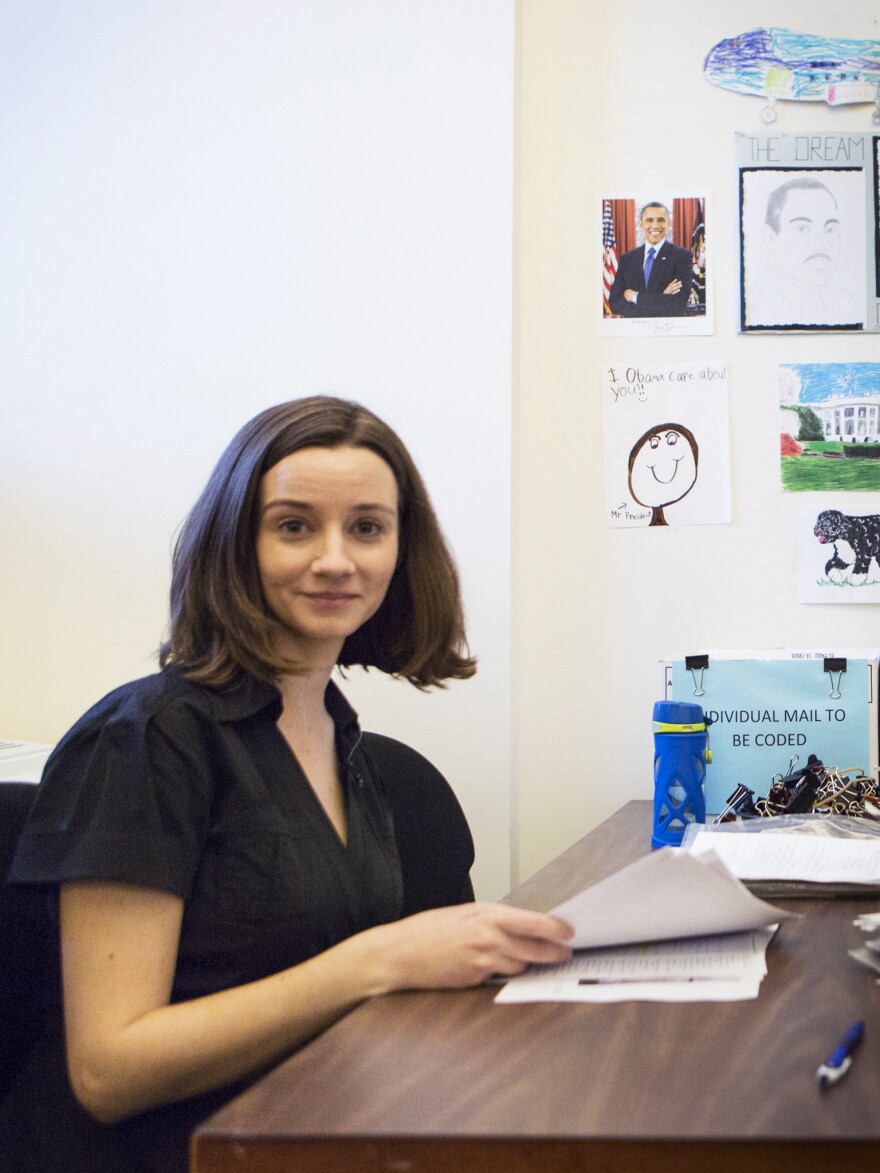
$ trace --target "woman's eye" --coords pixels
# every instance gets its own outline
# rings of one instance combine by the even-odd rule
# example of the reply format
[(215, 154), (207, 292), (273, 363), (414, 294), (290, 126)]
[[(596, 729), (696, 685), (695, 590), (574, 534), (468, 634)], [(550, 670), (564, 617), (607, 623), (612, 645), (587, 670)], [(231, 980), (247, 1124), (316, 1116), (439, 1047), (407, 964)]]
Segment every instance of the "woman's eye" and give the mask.
[(295, 519), (289, 519), (280, 523), (279, 529), (282, 533), (293, 536), (297, 536), (305, 532), (306, 527), (303, 521)]
[(365, 519), (357, 522), (354, 527), (355, 533), (359, 536), (375, 536), (381, 533), (381, 526), (375, 521)]

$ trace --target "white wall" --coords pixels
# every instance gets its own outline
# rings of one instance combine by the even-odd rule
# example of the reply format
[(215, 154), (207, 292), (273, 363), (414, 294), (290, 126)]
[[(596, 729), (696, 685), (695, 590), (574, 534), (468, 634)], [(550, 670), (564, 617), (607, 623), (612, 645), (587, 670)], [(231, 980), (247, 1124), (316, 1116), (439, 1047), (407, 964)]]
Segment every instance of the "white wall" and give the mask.
[(171, 538), (228, 438), (255, 411), (286, 398), (327, 390), (364, 401), (400, 431), (421, 467), (462, 569), (472, 646), (482, 661), (477, 679), (428, 696), (374, 674), (353, 673), (348, 692), (367, 726), (410, 741), (452, 779), (478, 837), (477, 886), (487, 896), (509, 887), (510, 748), (509, 531), (514, 14), (512, 0), (249, 0), (235, 4), (214, 0), (1, 0), (0, 5), (0, 632), (0, 736), (52, 742), (105, 690), (152, 670), (165, 622)]
[[(476, 680), (427, 697), (371, 674), (348, 688), (368, 725), (408, 739), (441, 764), (460, 792), (479, 843), (478, 888), (487, 897), (505, 891), (513, 756), (514, 870), (526, 876), (630, 797), (650, 797), (650, 711), (657, 692), (656, 660), (673, 650), (713, 647), (876, 644), (876, 608), (797, 605), (793, 524), (800, 497), (778, 490), (776, 365), (783, 361), (878, 360), (877, 337), (738, 337), (735, 131), (760, 131), (759, 102), (712, 87), (701, 76), (704, 53), (721, 38), (767, 23), (834, 35), (880, 37), (880, 7), (857, 0), (834, 12), (818, 0), (743, 1), (735, 12), (694, 0), (664, 10), (647, 0), (615, 6), (578, 0), (518, 0), (516, 101), (510, 0), (130, 1), (0, 0), (0, 550), (0, 734), (50, 741), (105, 689), (150, 669), (164, 623), (170, 538), (233, 428), (263, 405), (323, 389), (359, 397), (386, 415), (414, 447), (462, 564), (474, 646), (483, 665)], [(730, 367), (734, 524), (638, 532), (603, 528), (598, 369), (612, 358), (646, 362), (659, 355), (674, 360), (725, 358)], [(641, 190), (646, 183), (710, 189), (716, 336), (683, 340), (597, 340), (595, 200), (601, 189)], [(779, 130), (871, 128), (870, 111), (781, 102)], [(509, 507), (511, 238), (513, 242), (513, 654), (509, 653)], [(513, 110), (516, 114), (515, 224), (510, 213)]]
[[(526, 876), (628, 799), (652, 796), (651, 709), (657, 694), (657, 661), (668, 653), (713, 648), (871, 646), (877, 643), (877, 607), (797, 605), (794, 521), (805, 494), (782, 494), (779, 487), (777, 363), (880, 360), (880, 340), (873, 336), (738, 336), (737, 176), (732, 142), (736, 131), (765, 132), (758, 113), (764, 102), (712, 87), (702, 76), (704, 54), (721, 39), (766, 24), (833, 36), (880, 39), (880, 6), (863, 0), (832, 8), (819, 0), (745, 0), (734, 7), (687, 0), (663, 8), (648, 0), (616, 5), (566, 0), (520, 0), (519, 22), (514, 461), (514, 750), (520, 871)], [(687, 361), (721, 358), (729, 362), (734, 524), (633, 531), (604, 528), (599, 369), (613, 362)], [(596, 338), (598, 291), (596, 201), (601, 192), (645, 190), (711, 190), (707, 244), (715, 280), (715, 337), (611, 340)], [(779, 102), (779, 131), (873, 129), (870, 106), (830, 109), (823, 105)]]

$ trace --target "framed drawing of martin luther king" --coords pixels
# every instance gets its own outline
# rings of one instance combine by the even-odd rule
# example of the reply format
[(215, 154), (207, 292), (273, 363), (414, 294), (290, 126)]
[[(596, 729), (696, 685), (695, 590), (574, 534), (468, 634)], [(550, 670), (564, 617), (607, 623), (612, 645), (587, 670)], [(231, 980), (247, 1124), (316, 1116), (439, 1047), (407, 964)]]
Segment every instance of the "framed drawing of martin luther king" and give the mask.
[(705, 193), (676, 194), (657, 189), (623, 196), (600, 196), (602, 292), (599, 333), (608, 336), (712, 334), (709, 260)]
[(877, 332), (880, 328), (880, 275), (874, 262), (878, 247), (877, 137), (868, 134), (833, 134), (737, 135), (741, 248), (739, 326), (743, 333), (772, 332)]

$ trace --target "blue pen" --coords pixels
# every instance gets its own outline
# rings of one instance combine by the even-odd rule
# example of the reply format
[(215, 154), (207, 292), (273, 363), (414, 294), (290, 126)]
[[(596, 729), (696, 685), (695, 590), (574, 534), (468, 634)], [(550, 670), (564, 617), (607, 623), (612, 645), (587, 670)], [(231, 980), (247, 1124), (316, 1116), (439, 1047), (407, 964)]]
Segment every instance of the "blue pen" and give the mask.
[(852, 1064), (853, 1054), (863, 1038), (864, 1032), (864, 1023), (861, 1019), (851, 1025), (840, 1043), (825, 1062), (818, 1068), (817, 1079), (821, 1087), (826, 1088), (835, 1084), (845, 1076)]

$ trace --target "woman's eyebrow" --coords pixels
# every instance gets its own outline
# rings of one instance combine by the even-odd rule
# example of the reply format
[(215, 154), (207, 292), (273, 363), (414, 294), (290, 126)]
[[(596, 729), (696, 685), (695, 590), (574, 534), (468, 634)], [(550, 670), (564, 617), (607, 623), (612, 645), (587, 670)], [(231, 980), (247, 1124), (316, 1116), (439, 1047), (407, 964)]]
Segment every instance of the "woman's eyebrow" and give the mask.
[(381, 512), (396, 516), (397, 512), (397, 508), (378, 502), (368, 502), (354, 506), (355, 510), (371, 511), (376, 512)]
[(311, 510), (315, 507), (306, 501), (302, 501), (290, 498), (283, 498), (282, 497), (269, 499), (262, 507), (263, 513), (273, 508), (293, 508), (301, 510)]

